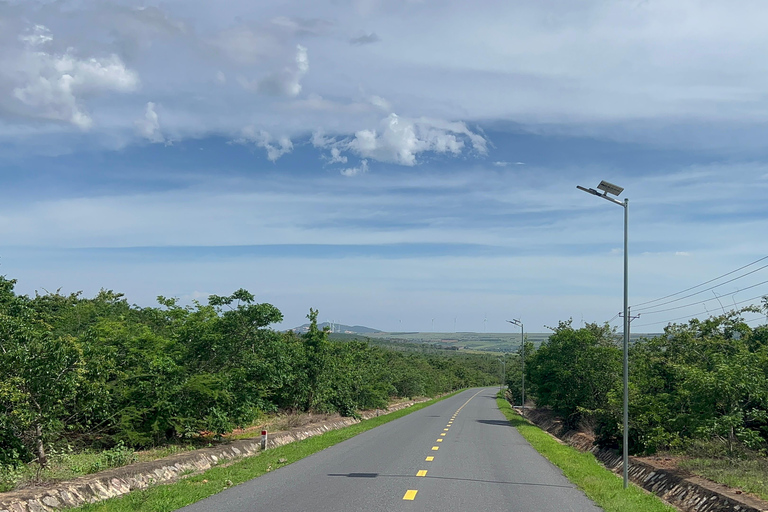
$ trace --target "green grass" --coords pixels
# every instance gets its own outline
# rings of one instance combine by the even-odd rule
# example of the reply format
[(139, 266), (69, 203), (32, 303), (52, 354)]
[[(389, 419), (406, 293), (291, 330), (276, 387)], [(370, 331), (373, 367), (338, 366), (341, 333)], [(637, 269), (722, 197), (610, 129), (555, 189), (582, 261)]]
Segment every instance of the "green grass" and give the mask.
[(568, 479), (584, 491), (586, 495), (607, 512), (617, 511), (650, 512), (661, 511), (672, 512), (676, 509), (664, 503), (658, 498), (633, 485), (624, 490), (622, 479), (599, 464), (591, 453), (583, 453), (569, 446), (560, 444), (547, 433), (524, 419), (514, 411), (506, 400), (498, 398), (497, 403), (501, 411), (510, 422), (536, 450), (561, 469)]
[(200, 447), (192, 444), (178, 444), (165, 446), (139, 452), (123, 447), (118, 447), (111, 450), (96, 451), (89, 449), (81, 451), (74, 451), (70, 446), (58, 447), (49, 447), (48, 451), (49, 459), (47, 467), (40, 469), (34, 462), (17, 468), (4, 468), (0, 473), (0, 492), (5, 492), (33, 485), (47, 484), (69, 480), (82, 476), (99, 472), (110, 468), (123, 466), (135, 462), (142, 462), (154, 460)]
[(263, 452), (257, 456), (246, 458), (225, 467), (215, 467), (201, 474), (167, 485), (161, 485), (115, 498), (73, 509), (85, 512), (157, 512), (172, 511), (203, 499), (234, 485), (241, 483), (298, 460), (350, 438), (358, 434), (394, 420), (446, 398), (455, 395), (458, 391), (447, 396), (421, 403), (381, 416), (369, 419), (345, 428), (327, 432), (321, 435), (285, 445)]
[(768, 500), (768, 460), (761, 458), (743, 460), (731, 458), (694, 458), (679, 462), (679, 467), (718, 483), (743, 490), (745, 492), (754, 494), (764, 500)]

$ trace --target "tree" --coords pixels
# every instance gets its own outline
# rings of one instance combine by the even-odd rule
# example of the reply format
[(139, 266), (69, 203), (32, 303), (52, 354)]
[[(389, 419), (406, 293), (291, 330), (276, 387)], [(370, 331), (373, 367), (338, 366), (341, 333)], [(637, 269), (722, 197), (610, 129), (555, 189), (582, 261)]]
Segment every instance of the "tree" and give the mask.
[(608, 392), (617, 385), (621, 374), (621, 353), (613, 338), (613, 333), (608, 325), (588, 324), (579, 329), (573, 329), (571, 320), (560, 323), (549, 338), (526, 362), (526, 377), (537, 404), (550, 407), (559, 414), (564, 416), (569, 424), (574, 425), (583, 414), (604, 414), (608, 406)]
[[(4, 404), (5, 414), (3, 425), (5, 432), (1, 437), (8, 439), (2, 450), (18, 450), (19, 444), (25, 444), (35, 452), (39, 464), (44, 467), (48, 462), (44, 443), (50, 433), (66, 428), (68, 422), (72, 417), (72, 405), (83, 382), (83, 358), (80, 344), (73, 337), (53, 335), (51, 326), (39, 320), (26, 297), (16, 297), (13, 291), (14, 282), (0, 277), (0, 403)], [(11, 458), (7, 452), (2, 458)]]

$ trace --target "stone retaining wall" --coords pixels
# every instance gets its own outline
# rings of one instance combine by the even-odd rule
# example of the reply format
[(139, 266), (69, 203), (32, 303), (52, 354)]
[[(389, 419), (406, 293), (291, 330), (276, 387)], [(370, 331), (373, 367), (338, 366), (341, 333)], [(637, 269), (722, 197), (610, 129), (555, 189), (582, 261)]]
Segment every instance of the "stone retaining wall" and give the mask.
[[(191, 451), (148, 462), (138, 463), (85, 476), (70, 481), (58, 483), (50, 487), (24, 489), (0, 494), (0, 512), (49, 512), (96, 502), (118, 496), (137, 489), (145, 489), (155, 484), (171, 482), (186, 475), (198, 473), (235, 459), (256, 455), (260, 452), (260, 438), (234, 441), (224, 445)], [(328, 431), (342, 428), (361, 422), (353, 418), (344, 418), (305, 428), (269, 434), (267, 448), (272, 448), (318, 435)], [(362, 420), (396, 411), (426, 400), (420, 400), (401, 403), (391, 406), (386, 410), (365, 411), (361, 414)]]
[[(737, 494), (725, 486), (679, 471), (656, 466), (651, 462), (629, 457), (628, 477), (632, 482), (657, 495), (670, 504), (684, 511), (699, 512), (723, 512), (728, 511), (751, 512), (768, 512), (768, 502), (742, 494)], [(584, 433), (566, 429), (561, 421), (548, 410), (526, 409), (525, 417), (544, 430), (561, 440), (583, 451), (589, 451), (609, 469), (617, 473), (623, 473), (622, 455), (611, 450), (599, 449), (593, 445), (594, 439)]]

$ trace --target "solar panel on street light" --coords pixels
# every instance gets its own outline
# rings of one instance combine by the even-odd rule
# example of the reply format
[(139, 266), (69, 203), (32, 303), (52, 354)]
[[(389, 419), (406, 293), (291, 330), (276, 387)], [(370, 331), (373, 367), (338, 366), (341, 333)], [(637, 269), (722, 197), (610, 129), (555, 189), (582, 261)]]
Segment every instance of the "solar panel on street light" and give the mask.
[(607, 193), (618, 196), (624, 190), (623, 188), (603, 180), (600, 183), (597, 188)]

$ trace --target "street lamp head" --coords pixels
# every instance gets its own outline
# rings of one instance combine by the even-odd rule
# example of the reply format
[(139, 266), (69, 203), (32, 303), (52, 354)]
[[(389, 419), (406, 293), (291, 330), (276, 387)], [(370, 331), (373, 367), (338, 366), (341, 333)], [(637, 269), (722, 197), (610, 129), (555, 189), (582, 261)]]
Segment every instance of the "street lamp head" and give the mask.
[(597, 188), (605, 192), (606, 193), (618, 196), (624, 190), (623, 188), (603, 180), (600, 183)]
[(612, 197), (609, 197), (608, 194), (617, 195), (623, 192), (624, 188), (618, 186), (603, 180), (598, 186), (602, 193), (592, 188), (587, 188), (577, 185), (577, 189), (581, 190), (596, 196), (600, 197), (618, 205), (622, 206), (626, 208), (626, 201), (622, 202)]
[(518, 326), (522, 326), (522, 322), (518, 319), (514, 319), (512, 320), (507, 320), (507, 322)]

